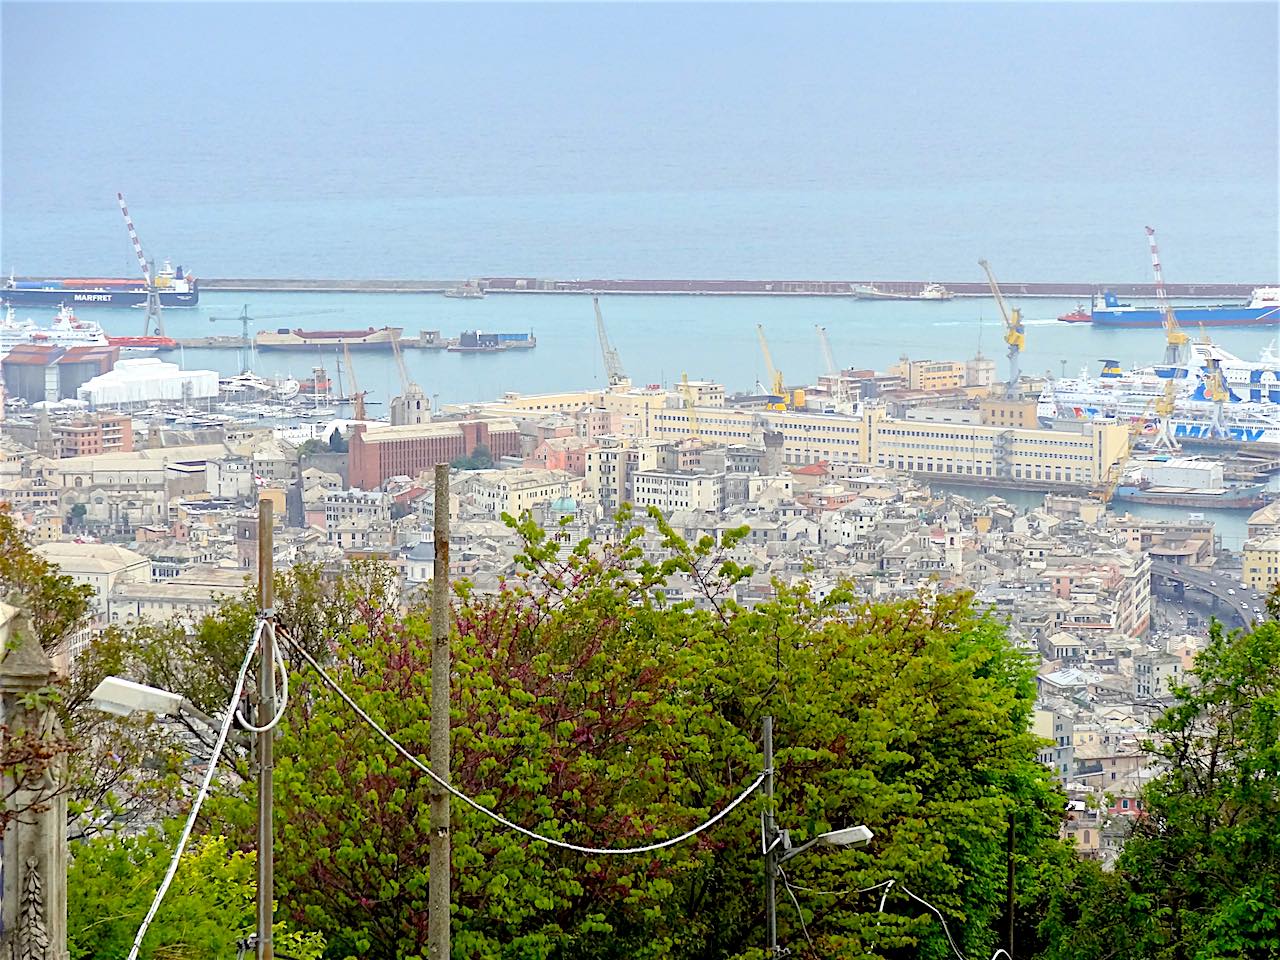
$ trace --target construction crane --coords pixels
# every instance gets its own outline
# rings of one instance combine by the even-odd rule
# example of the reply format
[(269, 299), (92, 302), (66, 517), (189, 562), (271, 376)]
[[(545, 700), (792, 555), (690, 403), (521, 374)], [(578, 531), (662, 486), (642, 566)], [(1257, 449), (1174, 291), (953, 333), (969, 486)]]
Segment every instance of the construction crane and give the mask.
[(607, 376), (608, 386), (613, 387), (629, 384), (629, 379), (625, 373), (618, 353), (609, 340), (601, 311), (598, 296), (593, 298), (597, 335)]
[(353, 419), (357, 421), (363, 421), (367, 419), (365, 407), (365, 399), (368, 391), (361, 391), (359, 388), (348, 345), (345, 341), (343, 345), (344, 357), (347, 368), (350, 384), (350, 395), (353, 406)]
[(127, 230), (144, 278), (146, 295), (143, 336), (151, 336), (151, 329), (154, 323), (156, 336), (165, 336), (159, 293), (154, 281), (152, 267), (147, 260), (122, 194), (118, 192), (117, 197), (119, 206), (126, 224)]
[(1146, 231), (1153, 268), (1157, 304), (1162, 314), (1166, 341), (1164, 364), (1165, 368), (1161, 373), (1165, 380), (1164, 390), (1156, 405), (1158, 427), (1154, 445), (1157, 450), (1173, 452), (1181, 448), (1172, 433), (1172, 418), (1176, 408), (1177, 382), (1189, 339), (1188, 335), (1179, 327), (1173, 307), (1168, 303), (1154, 228), (1147, 226)]
[(252, 346), (249, 334), (250, 324), (263, 321), (324, 315), (345, 312), (340, 308), (312, 311), (265, 315), (260, 317), (251, 317), (248, 312), (249, 308), (247, 304), (242, 307), (242, 313), (236, 317), (209, 317), (209, 322), (213, 323), (226, 322), (239, 322), (242, 328), (241, 343), (238, 349), (241, 373), (249, 372), (248, 356)]
[(392, 348), (403, 393), (407, 394), (413, 385), (408, 373), (399, 342), (399, 338), (393, 336), (391, 341)]
[(818, 335), (825, 365), (827, 374), (835, 376), (838, 372), (830, 342), (828, 337), (826, 328), (821, 325), (815, 325), (815, 329)]
[(1019, 308), (1015, 307), (1011, 310), (1007, 305), (997, 282), (986, 259), (981, 259), (977, 262), (986, 274), (988, 283), (1004, 321), (1005, 328), (1004, 341), (1008, 345), (1009, 373), (1006, 395), (1008, 399), (1018, 399), (1020, 395), (1019, 385), (1020, 379), (1019, 358), (1025, 344), (1025, 333)]
[(680, 387), (684, 402), (684, 406), (688, 414), (690, 427), (690, 434), (701, 441), (701, 434), (696, 411), (696, 395), (693, 387), (689, 382), (687, 373), (682, 373)]
[(769, 395), (778, 398), (777, 409), (787, 409), (790, 405), (782, 373), (775, 368), (762, 323), (757, 325), (757, 334), (765, 364), (768, 381), (766, 385)]

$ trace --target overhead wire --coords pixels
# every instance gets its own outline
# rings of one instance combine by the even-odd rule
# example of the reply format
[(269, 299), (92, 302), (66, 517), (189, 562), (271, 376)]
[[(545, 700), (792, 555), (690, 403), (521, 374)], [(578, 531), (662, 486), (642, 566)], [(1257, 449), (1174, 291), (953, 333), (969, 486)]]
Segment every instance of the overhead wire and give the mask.
[(807, 942), (812, 946), (813, 941), (808, 932), (802, 909), (789, 881), (784, 870), (779, 866), (778, 872), (783, 882), (783, 886), (796, 909), (800, 922), (802, 932)]
[(142, 942), (172, 882), (201, 807), (209, 791), (219, 758), (225, 745), (236, 709), (253, 657), (257, 650), (265, 621), (260, 619), (255, 629), (240, 670), (202, 781), (161, 884), (138, 930), (126, 960), (137, 960)]
[[(279, 689), (276, 696), (277, 704), (276, 713), (265, 726), (257, 726), (245, 718), (238, 706), (236, 710), (236, 717), (242, 727), (249, 732), (264, 733), (274, 728), (282, 720), (287, 707), (289, 694), (289, 681), (286, 662), (280, 644), (272, 642), (273, 682), (277, 682), (274, 677), (278, 677)], [(273, 640), (277, 640), (275, 623), (270, 620), (264, 620), (258, 632), (269, 631)]]
[(619, 848), (599, 848), (571, 843), (544, 835), (509, 820), (460, 791), (404, 747), (351, 698), (349, 694), (335, 681), (305, 649), (282, 630), (281, 635), (316, 672), (323, 682), (339, 696), (358, 717), (404, 758), (452, 796), (506, 828), (549, 846), (589, 855), (635, 855), (653, 852), (680, 844), (715, 826), (754, 793), (764, 782), (767, 772), (763, 771), (740, 793), (729, 803), (706, 821), (672, 838), (637, 847)]

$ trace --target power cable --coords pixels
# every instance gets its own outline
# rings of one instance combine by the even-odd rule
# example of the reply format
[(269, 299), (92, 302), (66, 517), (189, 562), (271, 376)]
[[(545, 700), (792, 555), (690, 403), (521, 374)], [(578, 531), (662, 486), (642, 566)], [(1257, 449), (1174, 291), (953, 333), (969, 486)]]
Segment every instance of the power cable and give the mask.
[(904, 886), (899, 887), (905, 894), (923, 905), (935, 914), (942, 925), (944, 932), (949, 943), (958, 960), (966, 960), (965, 956), (961, 952), (956, 945), (950, 933), (949, 928), (944, 917), (940, 911), (930, 903), (917, 896)]
[(764, 781), (767, 772), (762, 771), (737, 797), (707, 821), (673, 838), (638, 847), (624, 848), (594, 848), (571, 843), (546, 836), (512, 822), (458, 790), (399, 743), (350, 697), (327, 673), (306, 650), (282, 630), (281, 635), (316, 672), (324, 683), (340, 696), (359, 718), (408, 761), (454, 797), (508, 829), (554, 847), (588, 855), (634, 855), (653, 852), (679, 844), (714, 826), (745, 801)]
[(218, 761), (226, 741), (248, 671), (259, 644), (265, 620), (259, 620), (242, 664), (203, 779), (163, 880), (133, 941), (127, 960), (137, 960), (142, 941), (162, 902), (173, 880), (200, 809), (209, 790)]
[(800, 922), (802, 932), (807, 942), (812, 946), (813, 941), (808, 932), (806, 923), (803, 916), (803, 912), (789, 882), (784, 870), (779, 866), (778, 872), (783, 882), (783, 886), (796, 909)]
[[(273, 675), (278, 673), (280, 687), (276, 697), (278, 705), (276, 713), (265, 726), (257, 726), (249, 722), (243, 715), (239, 708), (236, 709), (236, 716), (240, 724), (245, 730), (255, 733), (264, 733), (274, 728), (283, 718), (287, 706), (289, 694), (289, 682), (286, 662), (279, 642), (272, 642)], [(271, 632), (273, 641), (277, 640), (274, 621), (264, 620), (259, 630), (267, 630)]]

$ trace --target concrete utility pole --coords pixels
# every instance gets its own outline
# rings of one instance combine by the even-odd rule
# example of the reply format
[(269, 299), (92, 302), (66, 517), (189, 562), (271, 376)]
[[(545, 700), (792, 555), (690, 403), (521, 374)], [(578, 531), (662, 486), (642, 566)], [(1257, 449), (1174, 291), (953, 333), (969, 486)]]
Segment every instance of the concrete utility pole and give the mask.
[[(16, 779), (10, 770), (5, 773), (1, 787), (15, 809), (25, 811), (4, 829), (0, 921), (0, 957), (15, 960), (68, 960), (66, 886), (67, 864), (67, 800), (63, 790), (66, 774), (65, 757), (58, 756), (43, 769)], [(0, 623), (0, 718), (14, 732), (31, 731), (48, 740), (60, 739), (63, 733), (52, 704), (46, 701), (30, 707), (28, 697), (53, 683), (57, 672), (32, 631), (16, 615), (10, 624)], [(5, 650), (5, 633), (10, 634), (9, 649)], [(6, 612), (0, 602), (0, 617)]]
[[(257, 921), (257, 960), (273, 960), (273, 861), (274, 849), (273, 826), (273, 747), (274, 729), (257, 734), (258, 774), (258, 846)], [(269, 621), (262, 629), (259, 654), (257, 726), (268, 725), (276, 712), (274, 651), (273, 598), (273, 502), (266, 497), (259, 500), (258, 525), (258, 587), (260, 612)]]
[(765, 854), (766, 890), (765, 899), (767, 930), (767, 953), (771, 958), (778, 954), (776, 898), (776, 879), (778, 867), (776, 852), (778, 833), (774, 811), (773, 717), (766, 715), (763, 719), (763, 744), (765, 771), (765, 792), (766, 800), (764, 840), (766, 850)]
[[(434, 555), (431, 614), (432, 661), (430, 732), (430, 758), (433, 771), (446, 783), (450, 781), (450, 676), (451, 670), (449, 588), (449, 464), (440, 463), (435, 466), (434, 525)], [(428, 957), (432, 960), (449, 960), (451, 952), (450, 909), (451, 901), (450, 794), (438, 785), (434, 785), (430, 806)]]

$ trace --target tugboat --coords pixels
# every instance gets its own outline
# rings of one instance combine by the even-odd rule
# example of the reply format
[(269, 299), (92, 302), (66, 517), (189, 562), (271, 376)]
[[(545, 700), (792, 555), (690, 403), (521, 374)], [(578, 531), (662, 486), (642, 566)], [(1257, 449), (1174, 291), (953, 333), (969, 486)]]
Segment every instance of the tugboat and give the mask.
[(1071, 323), (1092, 323), (1092, 314), (1083, 303), (1078, 303), (1074, 311), (1060, 316), (1057, 319), (1062, 322)]
[(448, 288), (444, 292), (444, 297), (462, 299), (481, 299), (487, 295), (484, 289), (476, 280), (468, 280), (461, 284)]

